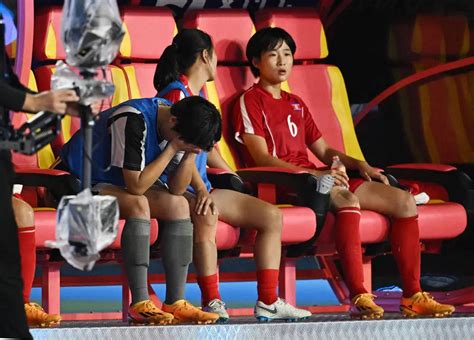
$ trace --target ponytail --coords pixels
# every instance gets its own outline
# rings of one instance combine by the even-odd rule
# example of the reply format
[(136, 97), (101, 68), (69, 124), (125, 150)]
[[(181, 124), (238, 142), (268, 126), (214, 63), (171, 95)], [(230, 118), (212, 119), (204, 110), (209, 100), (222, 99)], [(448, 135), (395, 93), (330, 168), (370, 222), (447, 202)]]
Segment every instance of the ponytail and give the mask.
[(155, 71), (154, 80), (154, 86), (158, 93), (159, 92), (172, 82), (178, 79), (180, 75), (186, 72), (196, 61), (202, 51), (207, 50), (211, 55), (214, 49), (210, 36), (206, 33), (198, 29), (182, 29), (174, 38), (172, 44), (165, 49), (159, 61)]
[(164, 88), (170, 83), (178, 79), (180, 74), (177, 59), (177, 45), (174, 43), (165, 48), (155, 70), (154, 79), (153, 81), (155, 89), (159, 92)]

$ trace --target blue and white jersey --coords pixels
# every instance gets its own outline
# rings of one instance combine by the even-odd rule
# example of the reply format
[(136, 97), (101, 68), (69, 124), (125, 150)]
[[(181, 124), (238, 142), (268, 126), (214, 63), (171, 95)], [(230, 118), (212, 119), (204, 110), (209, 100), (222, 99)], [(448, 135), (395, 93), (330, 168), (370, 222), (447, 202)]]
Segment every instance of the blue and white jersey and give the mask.
[[(101, 113), (94, 126), (93, 135), (92, 170), (92, 183), (108, 183), (120, 186), (125, 185), (123, 178), (122, 169), (141, 171), (161, 154), (168, 142), (160, 136), (157, 124), (158, 110), (159, 105), (172, 106), (169, 101), (159, 98), (145, 98), (130, 100)], [(66, 164), (70, 172), (81, 179), (82, 177), (83, 139), (80, 129), (63, 148), (61, 152), (61, 158)], [(170, 163), (159, 179), (164, 183), (167, 183), (169, 171), (173, 170), (179, 162), (179, 154)]]

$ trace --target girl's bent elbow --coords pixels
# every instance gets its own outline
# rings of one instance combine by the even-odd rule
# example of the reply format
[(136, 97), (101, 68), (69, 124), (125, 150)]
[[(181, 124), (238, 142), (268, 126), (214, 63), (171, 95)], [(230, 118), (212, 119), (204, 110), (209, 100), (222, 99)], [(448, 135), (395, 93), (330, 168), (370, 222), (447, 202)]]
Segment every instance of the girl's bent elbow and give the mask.
[(146, 190), (138, 189), (140, 188), (127, 187), (127, 189), (126, 189), (130, 194), (134, 195), (138, 195), (140, 196), (144, 194)]
[(177, 190), (173, 188), (171, 188), (170, 187), (169, 192), (174, 195), (180, 196), (184, 194), (186, 190)]

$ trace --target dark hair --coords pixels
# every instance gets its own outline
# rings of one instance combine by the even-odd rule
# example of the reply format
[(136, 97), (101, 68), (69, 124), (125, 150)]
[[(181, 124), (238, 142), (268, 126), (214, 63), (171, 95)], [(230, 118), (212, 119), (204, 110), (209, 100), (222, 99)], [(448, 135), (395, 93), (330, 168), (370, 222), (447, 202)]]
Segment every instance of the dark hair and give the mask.
[(179, 75), (183, 73), (196, 62), (199, 55), (203, 50), (207, 50), (211, 55), (213, 51), (213, 46), (211, 38), (208, 34), (198, 29), (182, 29), (174, 38), (172, 44), (167, 47), (162, 54), (155, 71), (154, 80), (154, 86), (158, 93), (170, 83), (178, 79)]
[(248, 60), (250, 64), (251, 70), (254, 76), (257, 77), (259, 76), (259, 71), (252, 63), (253, 59), (260, 59), (262, 53), (276, 49), (280, 47), (284, 41), (289, 47), (294, 56), (296, 50), (296, 46), (295, 42), (289, 33), (283, 29), (278, 27), (267, 27), (269, 28), (264, 28), (256, 32), (250, 39), (247, 44), (246, 51), (246, 55)]
[(171, 114), (177, 118), (177, 121), (173, 128), (186, 143), (192, 144), (202, 149), (207, 151), (211, 150), (215, 143), (221, 139), (221, 117), (219, 112), (215, 106), (205, 99), (199, 96), (191, 96), (183, 99), (174, 104), (171, 108)]

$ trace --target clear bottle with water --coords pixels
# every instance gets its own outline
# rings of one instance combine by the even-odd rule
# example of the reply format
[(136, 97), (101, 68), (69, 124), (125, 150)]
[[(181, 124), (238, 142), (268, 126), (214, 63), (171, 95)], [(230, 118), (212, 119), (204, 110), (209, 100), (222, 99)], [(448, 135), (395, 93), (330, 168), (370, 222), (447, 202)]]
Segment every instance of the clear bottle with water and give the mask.
[(341, 171), (346, 173), (346, 168), (345, 166), (340, 159), (339, 156), (336, 155), (332, 157), (332, 161), (331, 170), (336, 170)]
[[(339, 156), (336, 155), (332, 157), (331, 171), (332, 170), (337, 170), (346, 173), (346, 168), (342, 161), (340, 160)], [(348, 189), (348, 186), (345, 186), (346, 189)]]

